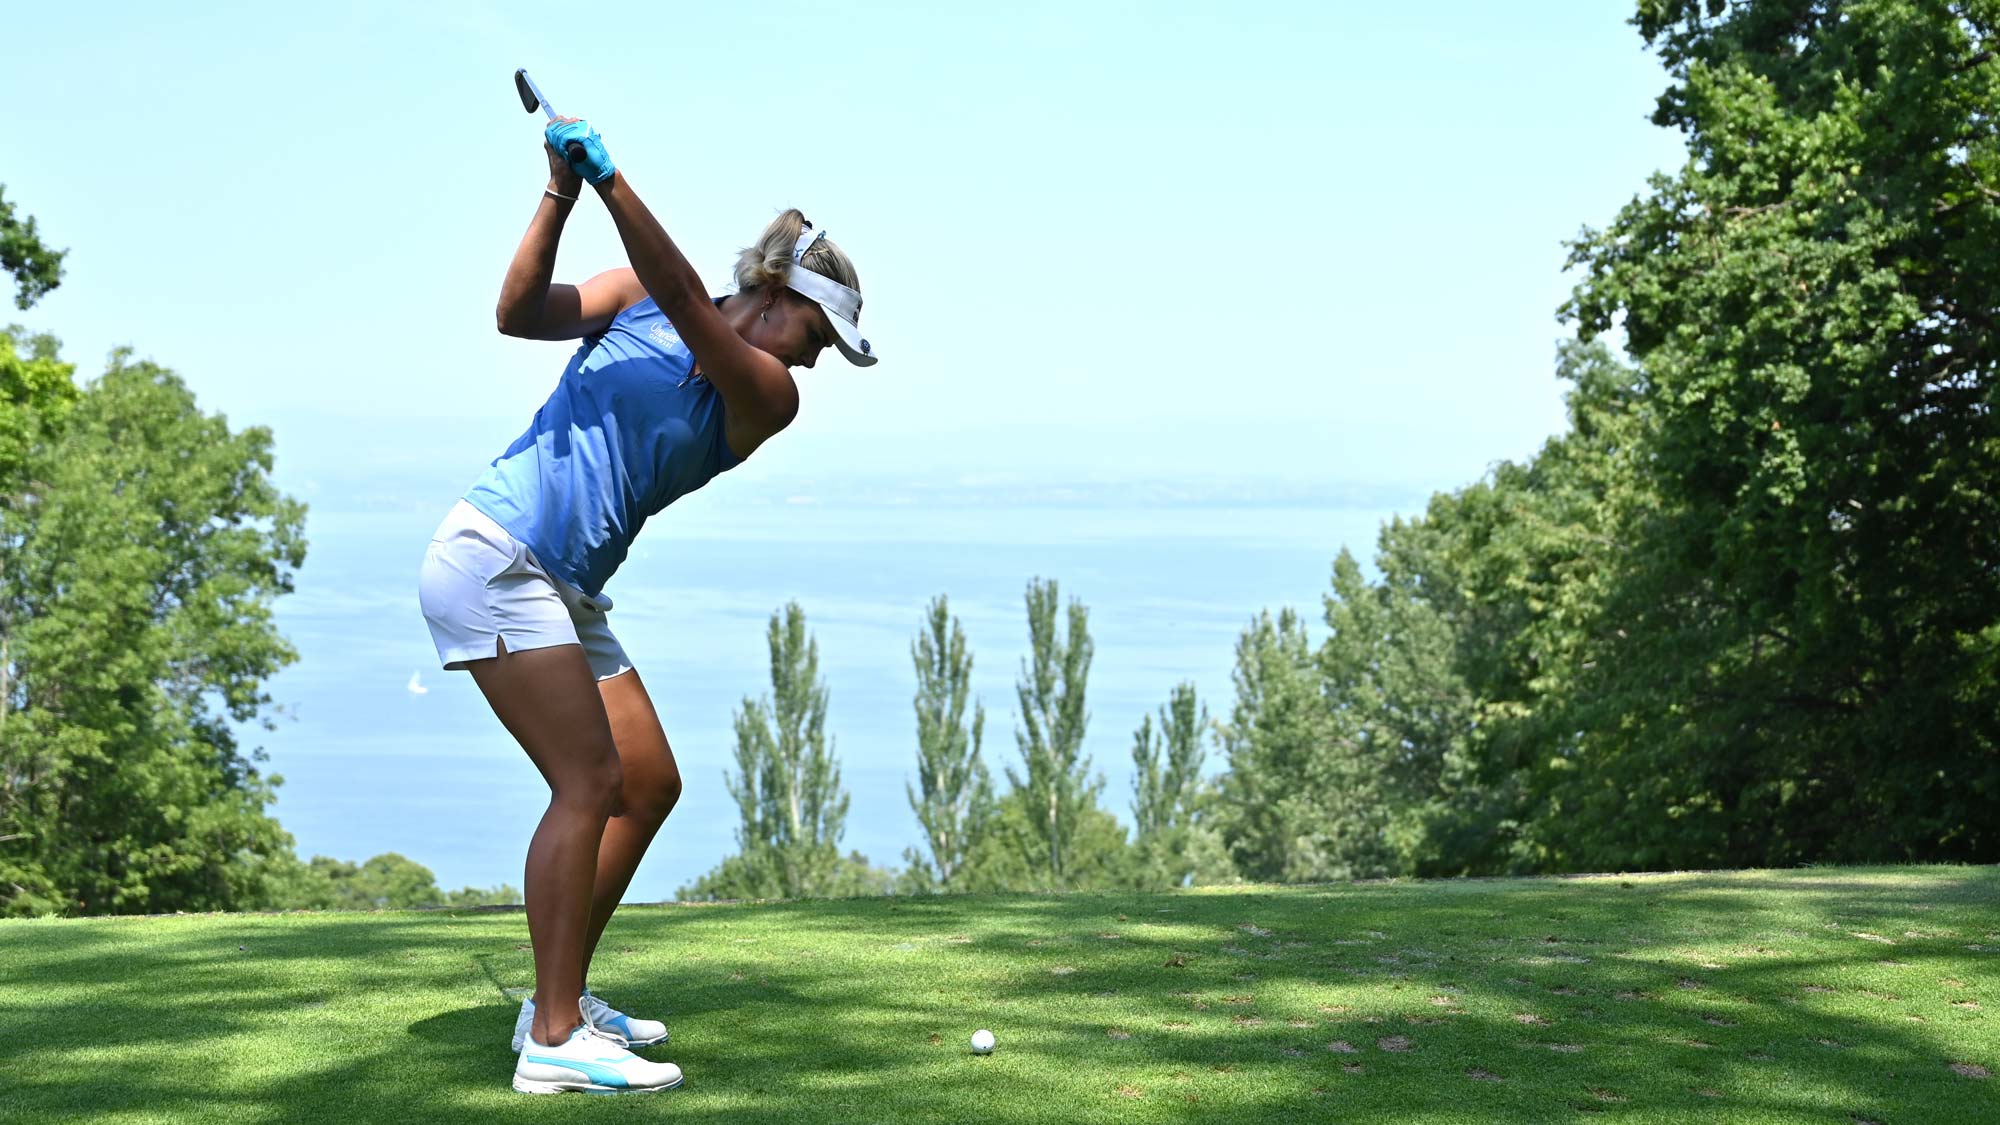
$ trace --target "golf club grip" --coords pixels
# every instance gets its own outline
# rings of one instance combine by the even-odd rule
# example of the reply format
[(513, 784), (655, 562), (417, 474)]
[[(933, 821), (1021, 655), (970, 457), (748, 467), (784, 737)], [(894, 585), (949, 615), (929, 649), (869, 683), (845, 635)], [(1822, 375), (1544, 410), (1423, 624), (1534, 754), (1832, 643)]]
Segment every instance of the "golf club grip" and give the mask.
[(582, 163), (586, 159), (587, 153), (579, 141), (569, 141), (565, 148), (565, 154), (573, 165)]

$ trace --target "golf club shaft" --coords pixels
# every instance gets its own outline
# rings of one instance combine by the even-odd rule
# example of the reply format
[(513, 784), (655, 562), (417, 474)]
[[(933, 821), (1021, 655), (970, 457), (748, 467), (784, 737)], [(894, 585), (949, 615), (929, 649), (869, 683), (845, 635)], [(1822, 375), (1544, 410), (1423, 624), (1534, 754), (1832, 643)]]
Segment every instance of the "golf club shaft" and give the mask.
[[(557, 120), (559, 116), (532, 78), (523, 68), (517, 72), (551, 122)], [(586, 155), (584, 148), (579, 142), (571, 141), (565, 147), (565, 154), (573, 164), (583, 161)]]

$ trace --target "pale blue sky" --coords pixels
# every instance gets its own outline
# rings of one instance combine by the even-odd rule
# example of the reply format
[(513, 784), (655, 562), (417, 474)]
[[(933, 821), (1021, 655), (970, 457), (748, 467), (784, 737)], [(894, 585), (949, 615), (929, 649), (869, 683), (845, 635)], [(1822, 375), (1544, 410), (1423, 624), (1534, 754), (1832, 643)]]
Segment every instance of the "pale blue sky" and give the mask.
[[(1614, 2), (1374, 4), (593, 4), (586, 9), (457, 2), (419, 4), (31, 5), (9, 14), (0, 88), (17, 121), (0, 147), (0, 183), (70, 255), (64, 286), (20, 321), (59, 336), (88, 375), (120, 344), (181, 371), (207, 408), (275, 428), (279, 483), (311, 503), (308, 562), (277, 620), (302, 654), (270, 687), (293, 720), (247, 736), (288, 779), (277, 812), (306, 855), (410, 854), (451, 885), (513, 881), (545, 790), (464, 676), (439, 672), (414, 599), (424, 541), (445, 510), (543, 402), (571, 348), (504, 339), (492, 330), (498, 283), (545, 180), (539, 125), (513, 98), (511, 70), (527, 65), (561, 110), (592, 119), (625, 173), (719, 292), (735, 253), (782, 207), (798, 204), (857, 260), (881, 364), (864, 372), (830, 359), (802, 377), (802, 418), (747, 463), (650, 524), (616, 579), (614, 626), (652, 688), (690, 789), (631, 893), (661, 898), (727, 853), (736, 812), (720, 789), (737, 701), (765, 686), (764, 616), (796, 597), (819, 638), (852, 809), (846, 843), (887, 864), (919, 836), (902, 791), (912, 760), (908, 644), (928, 597), (944, 591), (967, 624), (994, 770), (1015, 761), (1013, 676), (1026, 647), (1020, 589), (1041, 574), (1092, 606), (1091, 753), (1120, 814), (1130, 798), (1130, 731), (1184, 679), (1226, 716), (1235, 633), (1257, 609), (1292, 603), (1311, 619), (1342, 544), (1367, 559), (1379, 520), (1535, 449), (1563, 420), (1552, 365), (1566, 236), (1609, 219), (1653, 171), (1681, 162), (1679, 139), (1645, 121), (1664, 78)], [(623, 262), (613, 229), (593, 200), (572, 217), (557, 275), (575, 280)]]
[[(595, 4), (587, 18), (529, 4), (30, 5), (6, 18), (12, 44), (0, 87), (21, 121), (0, 162), (0, 183), (71, 255), (64, 287), (21, 320), (59, 335), (88, 372), (110, 346), (127, 344), (180, 370), (210, 408), (277, 427), (281, 475), (318, 503), (342, 503), (339, 466), (363, 466), (427, 507), (452, 494), (533, 412), (565, 359), (565, 346), (504, 340), (491, 330), (498, 279), (544, 181), (537, 125), (512, 98), (510, 70), (526, 64), (561, 110), (590, 117), (624, 170), (713, 285), (776, 209), (797, 203), (852, 253), (868, 296), (864, 325), (886, 359), (865, 373), (833, 361), (806, 375), (803, 419), (732, 482), (751, 493), (838, 488), (856, 481), (954, 482), (1277, 478), (1420, 493), (1469, 481), (1497, 458), (1524, 455), (1560, 424), (1559, 389), (1550, 376), (1565, 236), (1609, 218), (1653, 170), (1679, 162), (1678, 139), (1644, 121), (1664, 77), (1626, 24), (1626, 4), (1580, 0), (1529, 4)], [(602, 208), (586, 202), (571, 221), (557, 272), (575, 279), (622, 261)]]

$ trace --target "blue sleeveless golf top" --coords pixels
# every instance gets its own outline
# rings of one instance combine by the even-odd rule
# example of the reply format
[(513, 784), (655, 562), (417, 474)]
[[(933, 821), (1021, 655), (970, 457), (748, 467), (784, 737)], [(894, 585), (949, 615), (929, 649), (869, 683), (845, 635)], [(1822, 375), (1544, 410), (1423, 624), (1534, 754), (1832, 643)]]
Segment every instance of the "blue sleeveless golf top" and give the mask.
[(463, 498), (528, 546), (548, 572), (594, 597), (602, 593), (646, 519), (741, 461), (729, 450), (724, 434), (724, 406), (719, 393), (704, 377), (691, 374), (695, 359), (650, 296), (619, 313), (601, 333), (586, 338), (527, 429), (493, 463)]

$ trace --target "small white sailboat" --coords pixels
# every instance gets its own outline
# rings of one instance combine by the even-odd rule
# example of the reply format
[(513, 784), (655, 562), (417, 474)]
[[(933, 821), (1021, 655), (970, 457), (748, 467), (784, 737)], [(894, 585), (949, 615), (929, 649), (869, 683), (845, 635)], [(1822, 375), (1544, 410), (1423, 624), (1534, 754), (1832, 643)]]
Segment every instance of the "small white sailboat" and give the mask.
[(423, 695), (428, 693), (429, 688), (421, 684), (420, 671), (413, 673), (407, 685), (408, 691), (414, 695)]

